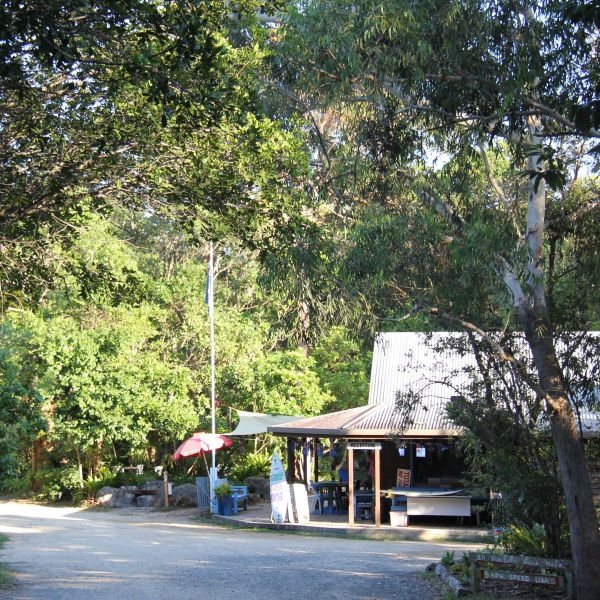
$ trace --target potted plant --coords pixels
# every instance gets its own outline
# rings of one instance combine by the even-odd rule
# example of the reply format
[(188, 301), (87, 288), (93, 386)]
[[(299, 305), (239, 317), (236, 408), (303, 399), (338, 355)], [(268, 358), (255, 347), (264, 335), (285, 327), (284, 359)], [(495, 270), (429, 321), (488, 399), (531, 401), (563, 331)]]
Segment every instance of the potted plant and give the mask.
[(221, 484), (214, 488), (214, 493), (218, 499), (218, 514), (224, 516), (231, 516), (233, 507), (233, 491), (230, 484)]

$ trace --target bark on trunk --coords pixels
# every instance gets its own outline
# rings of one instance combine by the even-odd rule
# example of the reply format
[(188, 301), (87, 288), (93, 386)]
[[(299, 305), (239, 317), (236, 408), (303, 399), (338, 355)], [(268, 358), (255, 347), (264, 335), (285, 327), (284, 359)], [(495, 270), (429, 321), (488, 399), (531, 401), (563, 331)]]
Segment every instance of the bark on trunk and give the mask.
[(557, 451), (566, 503), (575, 573), (575, 583), (578, 600), (596, 600), (598, 596), (598, 587), (600, 583), (600, 538), (589, 476), (585, 458), (578, 435), (573, 410), (567, 395), (563, 380), (563, 375), (556, 354), (551, 334), (542, 336), (538, 335), (532, 326), (526, 333), (527, 339), (531, 348), (542, 388), (546, 390), (551, 398), (547, 408), (553, 440)]
[[(597, 600), (600, 581), (600, 538), (586, 461), (578, 436), (573, 410), (567, 394), (563, 373), (556, 355), (553, 337), (553, 329), (547, 306), (542, 263), (546, 201), (545, 182), (540, 180), (537, 189), (532, 178), (529, 187), (527, 231), (526, 238), (529, 255), (528, 266), (528, 294), (516, 306), (518, 319), (532, 352), (541, 388), (547, 392), (546, 408), (557, 453), (566, 502), (575, 575), (575, 587), (578, 600)], [(536, 117), (529, 121), (531, 144), (541, 144), (541, 123)], [(530, 171), (543, 170), (544, 166), (536, 155), (528, 158)]]

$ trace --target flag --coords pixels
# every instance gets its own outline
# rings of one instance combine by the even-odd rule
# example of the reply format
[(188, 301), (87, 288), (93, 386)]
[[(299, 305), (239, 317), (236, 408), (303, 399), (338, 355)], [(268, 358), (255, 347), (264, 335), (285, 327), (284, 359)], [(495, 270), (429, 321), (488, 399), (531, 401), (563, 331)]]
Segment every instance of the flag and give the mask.
[(205, 302), (207, 304), (208, 308), (209, 317), (212, 318), (213, 316), (213, 287), (212, 264), (209, 258), (207, 277), (206, 287)]

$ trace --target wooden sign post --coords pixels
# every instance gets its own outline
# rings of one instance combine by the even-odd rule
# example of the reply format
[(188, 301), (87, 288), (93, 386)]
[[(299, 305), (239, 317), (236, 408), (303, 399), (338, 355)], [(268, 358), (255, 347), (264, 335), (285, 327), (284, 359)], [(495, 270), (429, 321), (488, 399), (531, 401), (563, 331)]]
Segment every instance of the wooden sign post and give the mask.
[(166, 470), (163, 472), (164, 484), (165, 504), (165, 507), (169, 507), (169, 500), (168, 477), (168, 473)]
[(560, 575), (497, 570), (478, 567), (479, 563), (513, 566), (520, 570), (524, 567), (538, 567), (542, 569), (562, 570), (568, 573), (568, 596), (571, 600), (574, 596), (572, 561), (557, 559), (548, 559), (533, 557), (485, 553), (469, 552), (471, 587), (472, 594), (479, 591), (481, 579), (499, 580), (520, 583), (558, 587), (564, 587), (564, 577)]

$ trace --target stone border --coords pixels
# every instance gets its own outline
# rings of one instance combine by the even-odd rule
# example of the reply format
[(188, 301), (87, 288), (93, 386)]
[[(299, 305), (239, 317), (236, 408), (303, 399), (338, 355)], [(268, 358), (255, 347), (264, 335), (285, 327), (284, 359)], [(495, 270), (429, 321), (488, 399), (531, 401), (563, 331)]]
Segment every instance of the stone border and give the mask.
[(427, 572), (434, 573), (443, 580), (450, 589), (455, 593), (456, 597), (463, 597), (471, 594), (470, 588), (464, 586), (458, 579), (451, 575), (447, 568), (441, 563), (432, 563), (424, 570)]
[(239, 528), (263, 529), (285, 531), (295, 531), (320, 535), (334, 536), (339, 535), (358, 537), (366, 539), (396, 539), (400, 541), (423, 541), (427, 542), (444, 541), (459, 541), (474, 543), (484, 543), (492, 541), (494, 532), (482, 531), (479, 536), (472, 531), (460, 531), (448, 529), (404, 528), (387, 528), (383, 529), (354, 527), (329, 527), (322, 525), (311, 525), (283, 523), (283, 524), (259, 522), (255, 522), (248, 520), (213, 515), (212, 520), (216, 522)]

